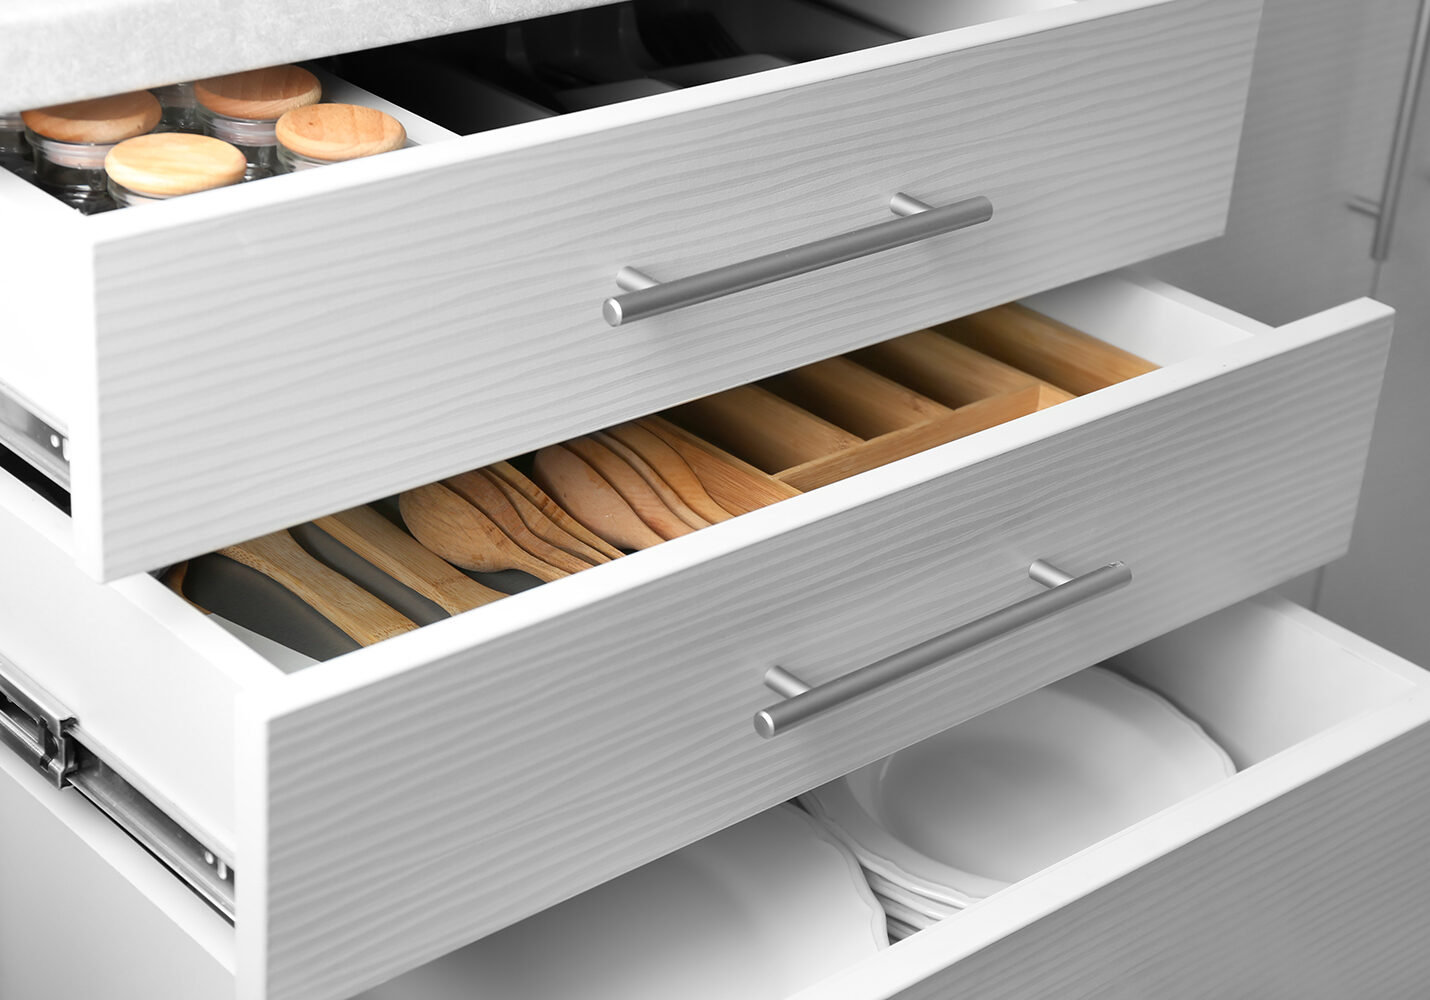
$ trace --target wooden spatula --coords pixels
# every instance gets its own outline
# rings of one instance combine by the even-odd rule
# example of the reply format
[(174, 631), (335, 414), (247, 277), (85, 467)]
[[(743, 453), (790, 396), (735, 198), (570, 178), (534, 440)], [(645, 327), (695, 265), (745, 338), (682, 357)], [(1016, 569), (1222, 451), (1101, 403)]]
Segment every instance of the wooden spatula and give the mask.
[[(573, 517), (535, 484), (508, 462), (497, 462), (485, 468), (491, 473), (523, 497), (556, 525), (592, 549), (611, 559), (620, 558), (623, 553), (592, 532)], [(586, 557), (584, 553), (578, 552), (576, 554)]]
[(540, 449), (535, 456), (534, 479), (542, 489), (581, 523), (611, 544), (622, 548), (645, 549), (665, 540), (648, 526), (612, 486), (576, 454), (559, 445)]
[[(611, 561), (609, 557), (584, 541), (556, 522), (538, 507), (521, 491), (488, 468), (476, 470), (492, 483), (515, 509), (526, 527), (543, 540), (589, 563), (596, 564)], [(532, 489), (537, 490), (533, 483)]]
[(635, 451), (607, 432), (597, 432), (591, 435), (592, 439), (605, 447), (623, 462), (633, 468), (668, 508), (693, 529), (707, 527), (712, 523), (693, 510), (650, 464)]
[(368, 645), (416, 628), (416, 624), (348, 579), (312, 557), (284, 530), (217, 550), (219, 554), (248, 566), (267, 576), (296, 595), (358, 643)]
[(403, 493), (399, 499), (399, 508), (404, 521), (417, 540), (437, 555), (461, 568), (481, 572), (497, 572), (509, 569), (518, 569), (548, 582), (570, 574), (541, 560), (518, 545), (494, 522), (466, 500), (441, 484), (429, 484)]
[(661, 438), (639, 423), (627, 423), (610, 428), (606, 433), (640, 456), (679, 497), (693, 511), (708, 522), (716, 523), (734, 516), (711, 497), (698, 477), (683, 457)]
[(459, 572), (370, 506), (360, 506), (314, 521), (317, 527), (397, 581), (436, 604), (451, 615), (493, 602), (507, 595), (484, 586)]
[(650, 528), (665, 539), (680, 537), (694, 529), (673, 512), (635, 469), (602, 444), (591, 438), (576, 438), (562, 443), (564, 447), (576, 454), (615, 490)]
[(529, 529), (503, 491), (488, 477), (477, 470), (451, 477), (443, 481), (444, 485), (481, 511), (515, 543), (532, 555), (544, 562), (568, 573), (578, 572), (594, 565), (546, 541)]

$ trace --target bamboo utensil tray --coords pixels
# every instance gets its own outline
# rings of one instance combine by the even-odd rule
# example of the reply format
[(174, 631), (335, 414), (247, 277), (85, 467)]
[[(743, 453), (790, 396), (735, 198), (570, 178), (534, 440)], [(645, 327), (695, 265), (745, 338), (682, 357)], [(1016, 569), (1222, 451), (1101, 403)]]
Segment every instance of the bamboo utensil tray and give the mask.
[[(667, 411), (543, 449), (532, 462), (502, 463), (407, 492), (398, 506), (407, 529), (370, 507), (317, 520), (318, 527), (372, 566), (430, 597), (449, 615), (504, 597), (483, 572), (513, 566), (546, 582), (800, 494), (1156, 369), (1153, 364), (1019, 305), (1006, 305), (695, 400)], [(390, 629), (361, 629), (333, 618), (333, 603), (311, 599), (330, 591), (333, 578), (348, 586), (340, 563), (316, 551), (306, 562), (322, 580), (309, 582), (286, 575), (244, 578), (259, 586), (282, 586), (364, 646), (396, 633)], [(445, 530), (433, 533), (431, 497), (435, 491), (464, 516), (444, 519)], [(359, 583), (350, 583), (355, 597), (344, 608), (367, 604)], [(170, 574), (170, 584), (183, 593), (184, 575)], [(466, 523), (483, 525), (483, 532), (461, 530)], [(311, 536), (297, 530), (294, 545)], [(516, 465), (533, 469), (529, 479)]]

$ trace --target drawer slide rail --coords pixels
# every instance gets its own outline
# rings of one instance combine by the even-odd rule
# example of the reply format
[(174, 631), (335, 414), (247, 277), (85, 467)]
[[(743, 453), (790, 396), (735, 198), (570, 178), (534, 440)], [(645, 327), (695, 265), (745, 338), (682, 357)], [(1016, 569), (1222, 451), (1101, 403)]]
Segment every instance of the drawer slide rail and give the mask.
[(81, 742), (76, 733), (79, 724), (73, 715), (9, 660), (0, 655), (0, 742), (47, 779), (57, 790), (70, 787), (86, 798), (228, 920), (234, 920), (234, 874), (232, 869)]

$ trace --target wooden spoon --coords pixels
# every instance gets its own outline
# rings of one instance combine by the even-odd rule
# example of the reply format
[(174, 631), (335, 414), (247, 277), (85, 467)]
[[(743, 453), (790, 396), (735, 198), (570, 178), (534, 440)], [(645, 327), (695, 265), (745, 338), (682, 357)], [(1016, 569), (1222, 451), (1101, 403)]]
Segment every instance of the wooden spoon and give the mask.
[(296, 595), (358, 643), (368, 645), (416, 628), (416, 624), (359, 586), (309, 555), (285, 529), (242, 543), (217, 550), (219, 554), (241, 563), (266, 575)]
[(526, 498), (531, 504), (558, 526), (593, 549), (612, 559), (620, 558), (623, 553), (580, 523), (528, 478), (507, 462), (499, 462), (486, 467), (488, 471)]
[(680, 498), (688, 507), (705, 520), (714, 523), (728, 519), (733, 515), (712, 498), (689, 464), (676, 450), (647, 428), (637, 423), (627, 423), (609, 429), (606, 433), (640, 456), (650, 467)]
[(594, 565), (546, 541), (529, 529), (503, 491), (489, 478), (478, 470), (464, 473), (444, 480), (443, 484), (481, 511), (515, 543), (532, 555), (544, 562), (568, 573), (578, 572)]
[(693, 529), (708, 527), (711, 523), (686, 504), (660, 474), (636, 452), (607, 432), (597, 432), (591, 435), (592, 439), (605, 447), (623, 462), (633, 468), (668, 508)]
[(480, 572), (495, 572), (517, 568), (547, 582), (569, 575), (566, 571), (546, 563), (532, 555), (515, 542), (483, 513), (456, 493), (441, 484), (429, 484), (403, 493), (399, 498), (399, 508), (404, 521), (418, 541), (436, 554), (459, 567)]
[(605, 446), (592, 438), (576, 438), (562, 443), (564, 447), (577, 455), (607, 481), (646, 524), (665, 539), (671, 539), (688, 533), (694, 529), (674, 513), (636, 470)]
[(507, 595), (484, 586), (459, 572), (370, 506), (360, 506), (315, 520), (314, 524), (337, 541), (399, 582), (454, 615), (492, 602)]
[(542, 539), (592, 564), (598, 564), (610, 561), (610, 557), (583, 541), (547, 515), (520, 491), (489, 468), (476, 470), (492, 483), (515, 509), (526, 527)]
[(535, 456), (534, 479), (541, 488), (581, 523), (613, 545), (631, 549), (645, 549), (665, 540), (647, 525), (613, 487), (576, 454), (558, 444), (539, 450)]

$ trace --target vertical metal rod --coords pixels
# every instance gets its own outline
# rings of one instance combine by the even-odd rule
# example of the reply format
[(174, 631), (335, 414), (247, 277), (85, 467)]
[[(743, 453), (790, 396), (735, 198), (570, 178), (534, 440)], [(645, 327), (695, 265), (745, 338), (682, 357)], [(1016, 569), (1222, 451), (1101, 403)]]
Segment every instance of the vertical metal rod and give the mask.
[(1396, 214), (1408, 167), (1415, 119), (1424, 78), (1427, 58), (1427, 42), (1430, 38), (1430, 0), (1421, 0), (1414, 29), (1411, 50), (1398, 109), (1391, 151), (1380, 200), (1377, 224), (1371, 252), (1372, 259), (1383, 262), (1389, 255)]

